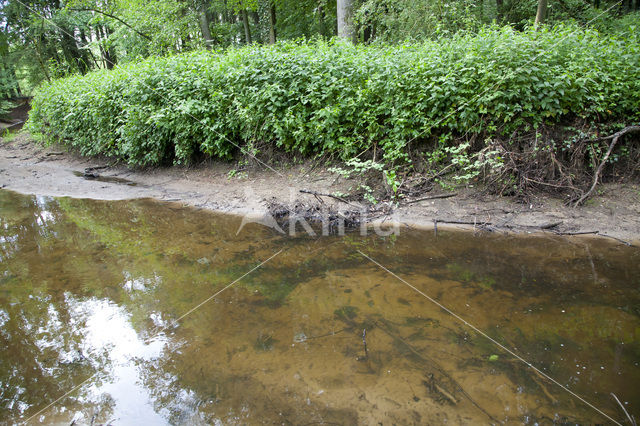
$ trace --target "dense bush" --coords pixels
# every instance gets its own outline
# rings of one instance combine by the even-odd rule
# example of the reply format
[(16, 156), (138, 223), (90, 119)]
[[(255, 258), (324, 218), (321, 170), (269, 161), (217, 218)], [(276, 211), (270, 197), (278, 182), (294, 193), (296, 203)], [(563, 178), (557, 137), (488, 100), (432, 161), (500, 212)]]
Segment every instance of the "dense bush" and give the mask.
[(297, 153), (334, 152), (346, 159), (376, 144), (390, 163), (406, 158), (409, 143), (416, 145), (441, 134), (510, 134), (513, 130), (580, 117), (597, 122), (611, 121), (626, 122), (640, 119), (640, 33), (632, 28), (617, 35), (605, 35), (589, 30), (566, 27), (518, 32), (508, 28), (488, 28), (472, 35), (463, 35), (418, 44), (388, 47), (352, 45), (340, 42), (281, 43), (273, 46), (256, 46), (216, 53), (204, 52), (148, 60), (112, 70), (65, 78), (40, 87), (33, 100), (29, 126), (73, 146), (85, 154), (109, 154), (133, 164), (153, 164), (190, 161), (197, 152), (216, 157), (229, 157), (238, 147), (256, 143), (269, 144)]

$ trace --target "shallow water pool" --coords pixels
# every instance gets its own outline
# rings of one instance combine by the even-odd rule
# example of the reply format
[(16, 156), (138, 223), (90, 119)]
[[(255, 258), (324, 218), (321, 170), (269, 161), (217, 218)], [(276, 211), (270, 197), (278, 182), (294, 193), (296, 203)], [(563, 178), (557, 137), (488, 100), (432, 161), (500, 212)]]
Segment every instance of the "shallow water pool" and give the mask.
[[(249, 224), (236, 234), (242, 219), (149, 200), (99, 201), (29, 196), (0, 190), (0, 418), (8, 423), (85, 424), (381, 424), (600, 423), (624, 422), (626, 416), (610, 394), (614, 392), (631, 415), (640, 415), (640, 249), (598, 239), (512, 236), (444, 230), (437, 234), (403, 227), (397, 235), (361, 235), (356, 231), (341, 237), (284, 236), (259, 224)], [(507, 349), (538, 368), (537, 372), (503, 349)]]

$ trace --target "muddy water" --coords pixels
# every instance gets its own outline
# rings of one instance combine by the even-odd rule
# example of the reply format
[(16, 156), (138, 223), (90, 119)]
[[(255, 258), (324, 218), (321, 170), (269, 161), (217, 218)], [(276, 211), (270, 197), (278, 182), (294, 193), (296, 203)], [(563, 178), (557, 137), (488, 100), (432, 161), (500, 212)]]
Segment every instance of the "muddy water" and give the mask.
[[(547, 423), (551, 422), (610, 423), (606, 417), (531, 369), (362, 256), (360, 250), (530, 362), (612, 418), (622, 422), (625, 416), (609, 394), (614, 392), (637, 419), (640, 412), (640, 250), (601, 240), (483, 235), (455, 231), (423, 232), (402, 228), (399, 236), (285, 237), (253, 223), (236, 235), (240, 219), (146, 200), (111, 202), (33, 197), (0, 190), (0, 419), (7, 423), (88, 424), (111, 422), (115, 424), (428, 424)], [(240, 277), (282, 249), (279, 254), (235, 283)]]

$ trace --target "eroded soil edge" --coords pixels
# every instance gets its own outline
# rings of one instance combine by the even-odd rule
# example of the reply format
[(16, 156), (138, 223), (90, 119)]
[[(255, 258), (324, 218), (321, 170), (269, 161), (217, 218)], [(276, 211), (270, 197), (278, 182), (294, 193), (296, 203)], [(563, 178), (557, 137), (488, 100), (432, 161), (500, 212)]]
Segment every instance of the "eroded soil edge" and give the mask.
[[(23, 133), (9, 141), (3, 139), (0, 145), (0, 187), (22, 193), (53, 196), (112, 200), (142, 198), (152, 198), (225, 213), (260, 215), (265, 213), (269, 202), (277, 201), (290, 206), (296, 202), (310, 203), (319, 202), (317, 197), (299, 190), (309, 190), (324, 193), (346, 192), (354, 183), (337, 176), (320, 167), (313, 168), (310, 164), (298, 165), (274, 171), (254, 168), (229, 177), (234, 165), (228, 163), (210, 162), (192, 167), (159, 168), (140, 170), (118, 165), (109, 167), (109, 159), (83, 158), (54, 147), (44, 148), (33, 143), (28, 134)], [(640, 246), (640, 184), (608, 184), (600, 186), (597, 194), (582, 207), (576, 208), (566, 207), (563, 200), (540, 194), (526, 204), (510, 198), (484, 195), (473, 187), (455, 191), (458, 195), (448, 198), (426, 200), (393, 209), (393, 218), (400, 222), (402, 227), (433, 228), (436, 221), (439, 227), (448, 226), (494, 232), (582, 234), (589, 236), (598, 235)], [(98, 171), (99, 179), (85, 179), (82, 174), (86, 168), (105, 167)], [(340, 201), (325, 197), (322, 201), (340, 208)]]

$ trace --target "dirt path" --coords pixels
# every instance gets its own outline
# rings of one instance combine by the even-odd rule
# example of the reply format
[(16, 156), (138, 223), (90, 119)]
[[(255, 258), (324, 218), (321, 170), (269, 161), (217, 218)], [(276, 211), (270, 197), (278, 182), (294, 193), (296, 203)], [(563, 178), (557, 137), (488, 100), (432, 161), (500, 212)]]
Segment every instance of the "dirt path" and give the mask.
[[(10, 140), (2, 139), (0, 146), (0, 187), (24, 193), (53, 196), (64, 196), (110, 200), (138, 198), (151, 198), (228, 213), (262, 215), (266, 211), (264, 202), (274, 198), (286, 203), (296, 200), (315, 201), (315, 196), (298, 193), (301, 188), (325, 193), (344, 192), (353, 184), (323, 169), (300, 165), (276, 172), (266, 169), (252, 169), (229, 176), (234, 165), (226, 163), (209, 163), (189, 168), (179, 167), (136, 170), (123, 166), (116, 166), (98, 170), (100, 179), (86, 179), (80, 175), (85, 168), (109, 165), (109, 160), (79, 157), (57, 148), (43, 148), (32, 143), (28, 134), (23, 133)], [(404, 226), (433, 228), (436, 219), (439, 227), (447, 226), (446, 222), (464, 222), (468, 224), (449, 223), (449, 226), (472, 228), (485, 224), (484, 229), (499, 232), (523, 232), (596, 233), (625, 241), (634, 245), (640, 245), (640, 184), (610, 184), (602, 187), (600, 193), (581, 208), (566, 207), (561, 200), (541, 195), (526, 205), (505, 197), (482, 196), (472, 188), (458, 190), (455, 197), (418, 202), (394, 210), (394, 218)]]

